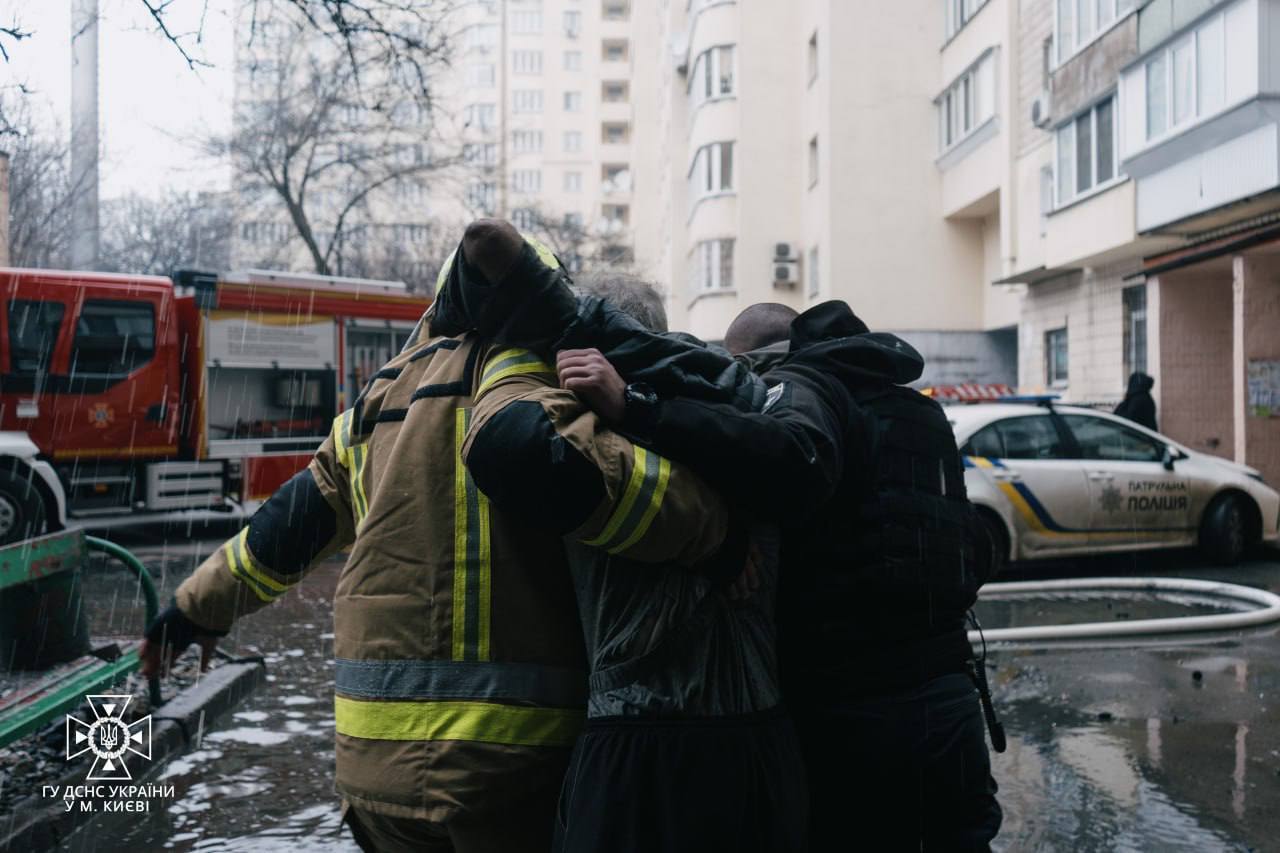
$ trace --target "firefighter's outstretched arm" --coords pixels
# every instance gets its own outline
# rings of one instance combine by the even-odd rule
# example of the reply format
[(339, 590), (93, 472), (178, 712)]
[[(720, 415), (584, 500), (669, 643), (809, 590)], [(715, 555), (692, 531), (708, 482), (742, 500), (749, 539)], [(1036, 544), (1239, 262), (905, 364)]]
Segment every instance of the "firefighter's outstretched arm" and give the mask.
[(495, 505), (594, 547), (643, 562), (675, 562), (693, 566), (719, 554), (731, 527), (723, 500), (702, 480), (686, 468), (613, 432), (572, 393), (558, 387), (555, 370), (529, 351), (512, 349), (493, 353), (482, 372), (475, 413), (463, 447), (464, 459), (477, 485)]
[(314, 565), (351, 543), (354, 537), (353, 513), (351, 507), (352, 461), (347, 414), (336, 419), (335, 426), (306, 469), (293, 476), (259, 508), (245, 527), (205, 560), (177, 590), (173, 601), (148, 628), (142, 654), (145, 674), (157, 674), (163, 663), (169, 662), (193, 642), (200, 643), (205, 663), (215, 638), (224, 635), (238, 617), (266, 607), (296, 585)]

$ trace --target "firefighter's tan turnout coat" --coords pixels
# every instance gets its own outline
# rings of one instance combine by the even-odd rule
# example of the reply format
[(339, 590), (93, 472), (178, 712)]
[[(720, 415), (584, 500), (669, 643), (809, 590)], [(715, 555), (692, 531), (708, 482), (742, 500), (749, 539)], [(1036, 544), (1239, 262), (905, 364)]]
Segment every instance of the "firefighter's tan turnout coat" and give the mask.
[[(378, 373), (356, 406), (340, 415), (293, 491), (313, 490), (332, 535), (304, 553), (275, 558), (253, 551), (252, 542), (271, 540), (273, 525), (310, 525), (308, 502), (281, 489), (274, 513), (259, 511), (247, 528), (207, 559), (177, 590), (177, 604), (191, 620), (210, 629), (227, 630), (238, 617), (265, 607), (300, 582), (311, 566), (344, 549), (350, 549), (334, 598), (336, 777), (339, 792), (358, 807), (394, 816), (444, 821), (459, 809), (486, 813), (535, 784), (559, 784), (570, 747), (584, 720), (586, 676), (582, 637), (560, 532), (528, 524), (518, 512), (498, 510), (477, 489), (459, 458), (478, 396), (500, 397), (506, 381), (532, 373), (554, 382), (554, 370), (531, 352), (489, 346), (469, 334), (454, 338), (420, 339)], [(554, 425), (603, 475), (604, 498), (572, 537), (638, 560), (693, 563), (714, 553), (726, 535), (727, 515), (720, 500), (694, 475), (608, 431), (582, 405), (563, 401), (548, 411)]]

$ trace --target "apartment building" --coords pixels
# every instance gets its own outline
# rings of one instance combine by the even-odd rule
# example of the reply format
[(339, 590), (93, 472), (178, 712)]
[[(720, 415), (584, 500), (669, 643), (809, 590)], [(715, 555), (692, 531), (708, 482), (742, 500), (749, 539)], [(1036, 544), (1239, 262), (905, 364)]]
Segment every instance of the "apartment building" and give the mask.
[(1024, 203), (1015, 224), (1016, 280), (1028, 284), (1020, 326), (1020, 386), (1051, 389), (1072, 400), (1109, 403), (1119, 399), (1131, 370), (1153, 374), (1162, 430), (1190, 446), (1258, 467), (1272, 480), (1280, 479), (1280, 228), (1280, 78), (1270, 58), (1280, 54), (1280, 3), (1275, 0), (1034, 1), (1022, 3), (1018, 22), (1021, 80), (1018, 110), (1022, 120), (1016, 166), (1020, 198), (1040, 204)]
[[(459, 161), (391, 185), (371, 198), (353, 239), (367, 237), (407, 248), (414, 275), (433, 277), (449, 242), (467, 221), (478, 216), (501, 216), (552, 245), (569, 264), (629, 264), (632, 259), (632, 0), (469, 0), (457, 6), (448, 24), (452, 37), (449, 66), (432, 82), (434, 105), (430, 114), (411, 109), (396, 117), (410, 157)], [(280, 206), (269, 199), (239, 206), (247, 211), (236, 226), (234, 257), (246, 265), (261, 257), (279, 265), (308, 266), (308, 260)], [(252, 42), (244, 31), (237, 36), (237, 102), (259, 98), (279, 53), (279, 38), (293, 38), (289, 29), (263, 34), (261, 20)], [(282, 239), (291, 241), (281, 260), (263, 256)], [(314, 50), (333, 49), (319, 43)]]
[(1006, 206), (1012, 97), (1007, 86), (1011, 34), (1003, 8), (1013, 0), (947, 3), (930, 0), (869, 4), (822, 0), (767, 4), (714, 0), (656, 0), (638, 65), (636, 112), (636, 243), (639, 268), (668, 284), (672, 322), (704, 338), (718, 339), (738, 310), (759, 301), (779, 301), (800, 309), (826, 299), (844, 298), (872, 327), (901, 332), (930, 358), (929, 382), (1014, 381), (1020, 285), (991, 285), (1013, 271), (1002, 224), (1011, 213)]

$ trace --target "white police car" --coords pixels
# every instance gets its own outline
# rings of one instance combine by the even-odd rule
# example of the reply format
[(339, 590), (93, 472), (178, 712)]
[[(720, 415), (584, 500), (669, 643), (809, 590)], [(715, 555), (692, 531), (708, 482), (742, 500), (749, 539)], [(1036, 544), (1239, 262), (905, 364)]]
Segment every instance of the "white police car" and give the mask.
[(1210, 560), (1232, 564), (1253, 544), (1280, 541), (1280, 495), (1252, 468), (1191, 450), (1166, 437), (1109, 414), (1079, 407), (1017, 403), (989, 403), (947, 407), (964, 460), (967, 490), (1003, 553), (1010, 559), (1023, 560), (1102, 552), (1199, 545)]

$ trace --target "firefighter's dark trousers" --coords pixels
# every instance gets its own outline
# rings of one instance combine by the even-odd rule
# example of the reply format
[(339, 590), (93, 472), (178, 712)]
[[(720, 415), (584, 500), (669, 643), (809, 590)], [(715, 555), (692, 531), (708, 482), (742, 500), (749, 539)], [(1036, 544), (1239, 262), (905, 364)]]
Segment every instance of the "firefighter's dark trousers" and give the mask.
[(977, 692), (969, 675), (955, 674), (938, 677), (914, 689), (890, 695), (826, 702), (797, 711), (796, 720), (808, 767), (811, 804), (811, 850), (901, 851), (987, 851), (1003, 819), (996, 797), (997, 786), (991, 775), (985, 728)]
[(559, 853), (800, 853), (806, 849), (807, 799), (799, 746), (791, 720), (778, 711), (741, 717), (668, 720), (647, 718), (591, 720), (577, 742), (561, 798), (555, 850)]

